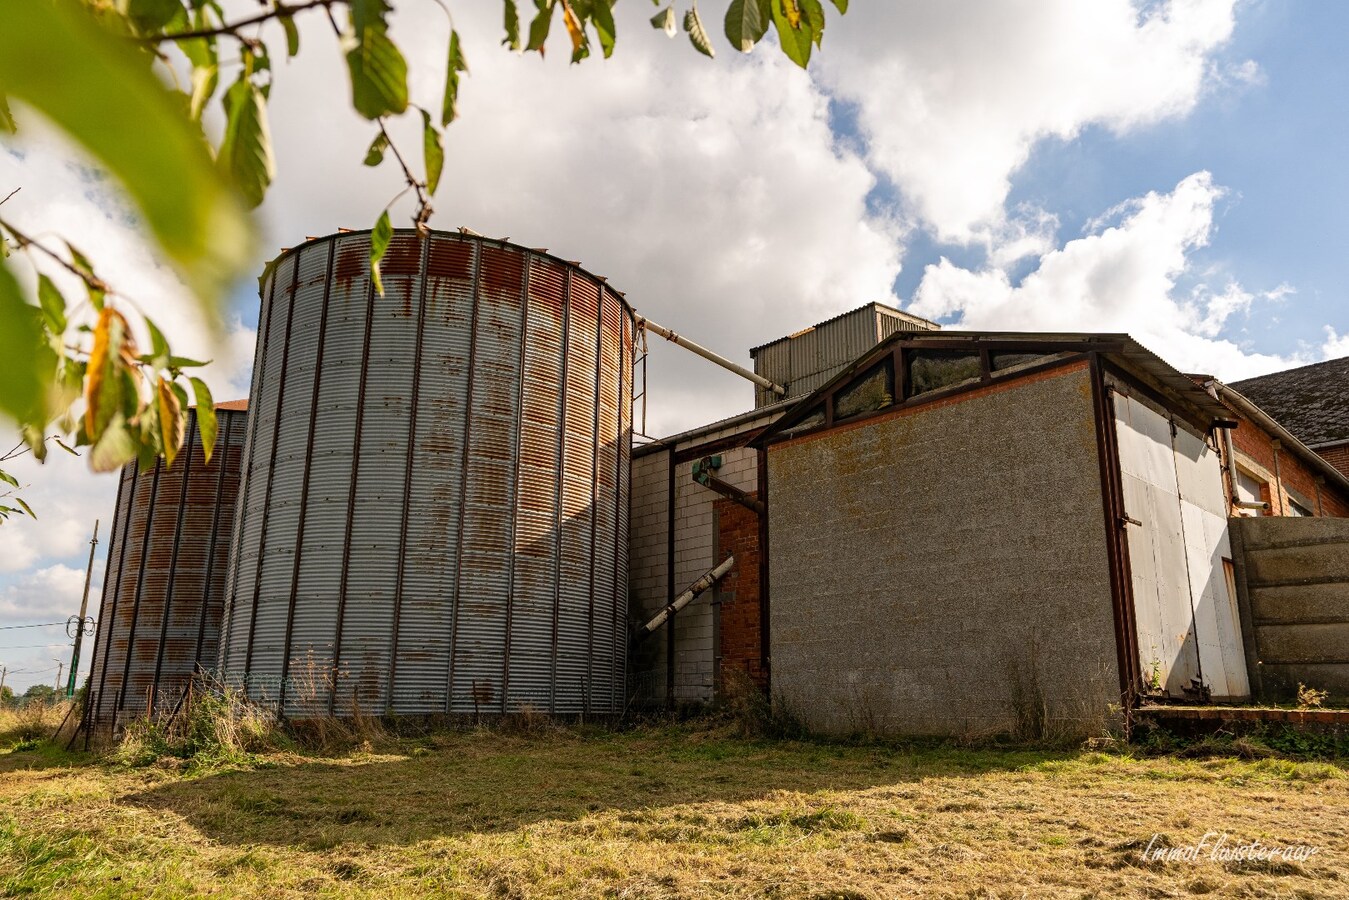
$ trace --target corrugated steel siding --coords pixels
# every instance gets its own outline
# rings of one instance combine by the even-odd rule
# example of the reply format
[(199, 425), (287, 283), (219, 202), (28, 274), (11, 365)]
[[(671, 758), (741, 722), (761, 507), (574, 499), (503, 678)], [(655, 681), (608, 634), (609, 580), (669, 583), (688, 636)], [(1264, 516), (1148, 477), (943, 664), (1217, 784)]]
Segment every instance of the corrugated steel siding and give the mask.
[(287, 715), (325, 710), (404, 713), (517, 711), (527, 707), (561, 713), (621, 711), (626, 650), (626, 521), (630, 432), (631, 310), (589, 274), (543, 254), (470, 236), (437, 234), (422, 243), (411, 231), (397, 233), (381, 266), (386, 295), (374, 296), (368, 274), (368, 234), (347, 234), (305, 244), (279, 260), (260, 331), (243, 528), (239, 529), (224, 668), (258, 700), (284, 700)]
[[(817, 389), (858, 357), (895, 332), (928, 330), (930, 326), (922, 321), (898, 315), (879, 304), (871, 303), (827, 321), (794, 336), (784, 338), (753, 350), (755, 372), (787, 388), (787, 397), (804, 397)], [(778, 402), (781, 398), (762, 388), (756, 388), (756, 407)]]
[(122, 469), (91, 668), (91, 705), (93, 725), (103, 727), (176, 701), (199, 665), (214, 666), (227, 569), (229, 535), (233, 525), (247, 413), (219, 409), (219, 436), (210, 464), (206, 464), (193, 410), (189, 415), (185, 446), (172, 468), (160, 464), (141, 474), (134, 463)]

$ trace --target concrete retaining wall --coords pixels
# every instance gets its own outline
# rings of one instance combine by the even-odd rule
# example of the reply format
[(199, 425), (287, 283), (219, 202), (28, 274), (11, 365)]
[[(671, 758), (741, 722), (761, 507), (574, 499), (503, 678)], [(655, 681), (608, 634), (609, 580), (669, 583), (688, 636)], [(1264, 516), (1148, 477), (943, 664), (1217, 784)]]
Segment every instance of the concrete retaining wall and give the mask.
[(1299, 681), (1315, 689), (1329, 691), (1336, 702), (1349, 702), (1349, 519), (1264, 517), (1230, 520), (1240, 613), (1253, 691), (1266, 702), (1284, 702), (1295, 699)]

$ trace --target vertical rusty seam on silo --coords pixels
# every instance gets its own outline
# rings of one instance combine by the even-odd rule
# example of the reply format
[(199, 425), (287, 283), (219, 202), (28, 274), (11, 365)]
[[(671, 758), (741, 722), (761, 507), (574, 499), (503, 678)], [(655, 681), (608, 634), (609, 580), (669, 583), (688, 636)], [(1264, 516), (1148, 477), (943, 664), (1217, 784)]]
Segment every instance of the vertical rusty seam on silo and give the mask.
[[(676, 458), (676, 449), (673, 445), (668, 449), (667, 521), (666, 600), (667, 606), (672, 606), (675, 598), (675, 536), (676, 514), (675, 510), (677, 497), (676, 484), (677, 465)], [(675, 622), (677, 611), (673, 609), (665, 622), (666, 635), (666, 703), (673, 706), (674, 698), (675, 662)]]
[(559, 418), (557, 454), (557, 464), (554, 471), (555, 482), (554, 499), (555, 536), (555, 559), (553, 585), (553, 604), (551, 625), (550, 714), (556, 714), (557, 687), (557, 669), (559, 650), (559, 617), (563, 547), (563, 484), (565, 472), (565, 458), (568, 385), (570, 373), (569, 359), (572, 268), (567, 268), (565, 277), (562, 316), (561, 367), (559, 381)]
[(425, 322), (427, 303), (428, 266), (431, 237), (420, 237), (419, 282), (419, 303), (412, 378), (407, 445), (405, 463), (403, 501), (400, 523), (399, 548), (395, 586), (391, 647), (388, 675), (386, 710), (392, 712), (394, 708), (396, 666), (399, 648), (399, 633), (405, 578), (409, 516), (420, 391), (420, 383), (423, 361)]
[[(107, 576), (112, 570), (113, 549), (117, 548), (120, 556), (125, 544), (126, 520), (121, 521), (122, 532), (120, 544), (117, 531), (125, 486), (124, 471), (118, 470), (118, 487), (113, 524), (110, 535), (105, 573), (104, 589), (101, 596), (93, 651), (90, 662), (90, 685), (86, 697), (84, 719), (88, 728), (97, 717), (95, 704), (101, 701), (102, 681), (95, 683), (93, 677), (99, 662), (104, 662), (104, 678), (106, 674), (106, 660), (111, 638), (111, 625), (107, 617)], [(117, 576), (113, 581), (114, 613), (121, 572), (121, 564), (119, 560)], [(101, 655), (99, 649), (99, 637), (106, 637), (107, 646)]]
[[(241, 486), (240, 497), (236, 499), (235, 520), (233, 524), (229, 568), (233, 580), (225, 600), (226, 607), (222, 610), (223, 644), (218, 650), (218, 660), (227, 673), (231, 665), (230, 652), (234, 644), (235, 631), (233, 617), (237, 605), (236, 601), (240, 588), (238, 581), (241, 560), (245, 547), (244, 525), (253, 480), (251, 470), (254, 464), (258, 427), (258, 416), (251, 410), (245, 428), (244, 446), (241, 456)], [(271, 335), (270, 320), (274, 307), (276, 281), (274, 269), (259, 313), (258, 338), (255, 349), (255, 376), (250, 389), (250, 399), (255, 391), (261, 399), (261, 386), (265, 377), (267, 340)], [(243, 674), (243, 687), (246, 696), (248, 674), (246, 668)]]
[[(291, 657), (294, 621), (297, 603), (298, 582), (306, 525), (314, 440), (328, 317), (328, 307), (332, 280), (325, 276), (312, 387), (299, 508), (282, 659), (281, 679), (278, 701), (278, 713), (284, 717)], [(325, 274), (331, 270), (335, 253), (335, 241), (329, 240)], [(297, 279), (300, 268), (300, 259), (297, 253), (295, 268)], [(298, 297), (298, 289), (291, 302), (293, 308)], [(280, 407), (278, 403), (278, 419)]]
[[(353, 429), (352, 462), (344, 536), (343, 558), (340, 576), (338, 602), (332, 661), (332, 674), (329, 698), (329, 715), (334, 714), (340, 671), (340, 663), (349, 580), (352, 534), (360, 456), (361, 439), (374, 312), (374, 282), (367, 276), (367, 306), (361, 358), (361, 369), (358, 384), (356, 413)], [(333, 260), (330, 256), (327, 278), (330, 282), (334, 278)]]
[(622, 473), (624, 455), (622, 448), (625, 431), (624, 424), (624, 398), (627, 337), (623, 306), (619, 301), (618, 310), (618, 352), (617, 371), (618, 383), (615, 446), (616, 465), (615, 480), (615, 506), (614, 565), (611, 622), (613, 629), (610, 666), (610, 713), (614, 712), (619, 706), (617, 692), (620, 681), (626, 677), (625, 669), (619, 669), (616, 677), (612, 674), (626, 654), (626, 647), (619, 644), (626, 632), (620, 625), (619, 596), (627, 591), (619, 582), (620, 558), (622, 539), (622, 508), (624, 496)]
[(466, 383), (459, 492), (454, 589), (451, 605), (451, 624), (446, 683), (445, 712), (450, 713), (453, 707), (454, 673), (456, 657), (462, 582), (464, 546), (464, 528), (466, 517), (468, 474), (477, 345), (480, 282), (481, 278), (483, 245), (480, 241), (472, 241), (474, 258), (473, 262), (468, 363)]
[(175, 522), (174, 538), (170, 557), (169, 570), (161, 616), (161, 625), (155, 667), (147, 709), (147, 716), (151, 715), (158, 696), (174, 589), (184, 521), (187, 508), (188, 485), (191, 472), (192, 451), (197, 428), (196, 413), (189, 410), (186, 430), (187, 444), (184, 454), (178, 510)]
[(523, 407), (525, 396), (524, 386), (528, 345), (529, 288), (534, 254), (525, 252), (522, 277), (517, 392), (516, 396), (514, 446), (514, 466), (511, 482), (513, 486), (511, 531), (508, 543), (509, 563), (506, 598), (504, 649), (502, 663), (501, 712), (507, 712), (515, 583), (518, 555), (517, 543), (519, 518), (521, 513), (521, 497), (520, 482), (523, 447), (522, 433), (524, 424)]
[(128, 640), (121, 688), (116, 711), (120, 711), (125, 703), (132, 658), (134, 654), (135, 638), (146, 567), (160, 475), (163, 461), (161, 457), (156, 459), (152, 481), (150, 499), (147, 509), (145, 529), (143, 533), (141, 555), (139, 560), (135, 594), (128, 632)]
[(229, 454), (232, 437), (233, 424), (235, 415), (225, 410), (224, 423), (224, 440), (217, 439), (220, 466), (213, 503), (212, 524), (207, 553), (197, 637), (194, 655), (194, 672), (200, 667), (214, 570), (218, 532), (219, 532), (224, 483), (228, 469)]
[(597, 550), (599, 454), (601, 385), (603, 366), (603, 346), (604, 292), (603, 285), (597, 285), (595, 361), (594, 372), (591, 486), (590, 521), (589, 535), (590, 553), (589, 567), (590, 575), (588, 610), (586, 681), (582, 708), (587, 713), (591, 713), (594, 678), (594, 651), (596, 565)]
[(251, 676), (263, 572), (265, 567), (265, 557), (268, 534), (278, 444), (284, 407), (291, 335), (293, 322), (300, 265), (300, 254), (296, 250), (293, 255), (292, 280), (282, 347), (282, 353), (269, 462), (267, 484), (264, 496), (264, 510), (259, 541), (253, 598), (245, 663), (245, 671)]

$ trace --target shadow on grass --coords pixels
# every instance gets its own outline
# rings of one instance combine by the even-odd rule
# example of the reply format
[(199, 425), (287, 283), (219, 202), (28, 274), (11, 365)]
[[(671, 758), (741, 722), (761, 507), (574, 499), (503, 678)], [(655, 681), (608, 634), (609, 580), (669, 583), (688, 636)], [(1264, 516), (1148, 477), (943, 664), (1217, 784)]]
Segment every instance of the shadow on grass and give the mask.
[(542, 821), (572, 822), (599, 811), (630, 812), (690, 803), (742, 802), (762, 798), (776, 791), (804, 792), (862, 789), (907, 783), (931, 776), (969, 776), (1073, 757), (1076, 753), (1015, 750), (901, 749), (786, 742), (759, 742), (677, 731), (662, 735), (650, 733), (519, 737), (487, 732), (443, 735), (402, 748), (408, 755), (316, 761), (174, 781), (126, 798), (126, 802), (179, 814), (208, 836), (227, 845), (270, 844), (321, 850), (341, 845), (404, 845), (440, 837), (508, 832)]

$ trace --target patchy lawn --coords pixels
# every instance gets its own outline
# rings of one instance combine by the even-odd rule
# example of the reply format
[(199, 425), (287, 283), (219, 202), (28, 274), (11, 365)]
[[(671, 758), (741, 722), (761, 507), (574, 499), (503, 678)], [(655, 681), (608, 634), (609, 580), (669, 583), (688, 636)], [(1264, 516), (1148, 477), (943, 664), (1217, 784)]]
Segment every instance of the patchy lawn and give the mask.
[[(133, 769), (44, 747), (0, 754), (0, 892), (7, 896), (353, 896), (887, 897), (919, 894), (943, 897), (1349, 897), (1349, 771), (1343, 763), (1133, 757), (1123, 753), (884, 747), (742, 740), (723, 730), (689, 726), (616, 733), (571, 731), (523, 737), (484, 730), (381, 742), (377, 749), (330, 758), (270, 753), (256, 768), (185, 776), (168, 767)], [(1147, 844), (1187, 847), (1207, 831), (1228, 832), (1232, 842), (1320, 846), (1306, 862), (1143, 862), (1139, 852)]]

